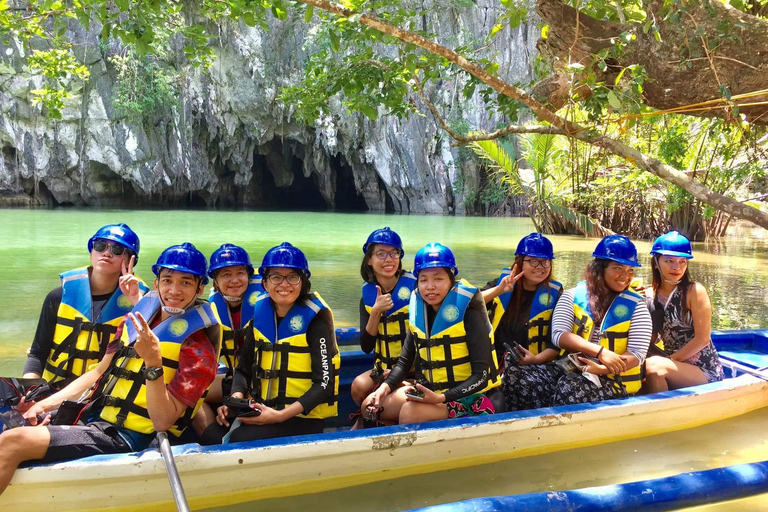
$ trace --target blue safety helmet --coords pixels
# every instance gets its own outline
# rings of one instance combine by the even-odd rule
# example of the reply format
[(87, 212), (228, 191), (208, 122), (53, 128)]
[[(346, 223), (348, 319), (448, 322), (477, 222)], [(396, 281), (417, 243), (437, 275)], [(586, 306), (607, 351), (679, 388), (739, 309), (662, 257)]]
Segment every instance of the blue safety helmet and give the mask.
[(207, 259), (192, 243), (186, 242), (180, 245), (175, 245), (167, 248), (159, 256), (156, 264), (152, 266), (153, 273), (158, 276), (162, 268), (192, 274), (201, 277), (203, 285), (208, 283), (207, 272)]
[(636, 248), (629, 238), (623, 235), (613, 234), (605, 237), (600, 241), (592, 255), (593, 257), (611, 260), (626, 265), (634, 267), (641, 267), (639, 262)]
[(102, 227), (88, 240), (88, 252), (92, 252), (94, 242), (100, 239), (112, 241), (121, 245), (132, 251), (135, 256), (135, 263), (138, 263), (140, 244), (138, 235), (126, 224), (121, 223), (119, 224), (110, 224)]
[(221, 268), (233, 266), (245, 266), (251, 276), (255, 272), (249, 256), (246, 250), (233, 244), (223, 244), (212, 253), (210, 260), (210, 265), (208, 275), (214, 279), (214, 273)]
[(267, 251), (259, 268), (259, 274), (264, 276), (266, 268), (276, 267), (291, 268), (303, 271), (309, 280), (311, 273), (308, 267), (308, 262), (303, 252), (286, 241), (278, 246), (274, 247)]
[(416, 254), (414, 260), (414, 273), (417, 277), (421, 270), (428, 268), (446, 268), (450, 270), (455, 277), (459, 272), (456, 265), (455, 258), (452, 252), (448, 247), (436, 242), (432, 242), (420, 249)]
[(680, 257), (688, 259), (693, 258), (691, 244), (688, 238), (676, 231), (671, 231), (660, 236), (654, 241), (650, 254), (653, 255), (662, 255)]
[(366, 253), (370, 245), (375, 244), (380, 244), (393, 246), (399, 250), (401, 259), (404, 255), (404, 252), (401, 239), (399, 235), (388, 227), (384, 227), (384, 228), (373, 231), (369, 236), (366, 242), (363, 246), (363, 252)]
[(524, 255), (536, 258), (547, 259), (551, 260), (555, 259), (553, 252), (553, 246), (549, 239), (548, 239), (540, 233), (531, 233), (519, 241), (515, 255)]

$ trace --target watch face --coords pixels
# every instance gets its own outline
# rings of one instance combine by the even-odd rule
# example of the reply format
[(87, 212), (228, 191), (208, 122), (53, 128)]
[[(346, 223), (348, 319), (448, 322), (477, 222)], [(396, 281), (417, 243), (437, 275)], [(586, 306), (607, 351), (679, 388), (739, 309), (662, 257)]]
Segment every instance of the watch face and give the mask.
[(153, 381), (158, 379), (163, 373), (162, 367), (158, 368), (153, 366), (152, 368), (148, 368), (144, 370), (145, 378), (147, 380)]

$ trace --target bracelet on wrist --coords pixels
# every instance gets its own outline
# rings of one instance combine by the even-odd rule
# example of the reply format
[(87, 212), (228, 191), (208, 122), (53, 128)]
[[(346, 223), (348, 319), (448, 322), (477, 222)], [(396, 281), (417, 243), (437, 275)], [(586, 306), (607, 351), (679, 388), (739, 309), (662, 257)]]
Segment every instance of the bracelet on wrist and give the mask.
[(601, 354), (604, 348), (605, 347), (601, 346), (596, 355), (596, 358), (599, 360)]

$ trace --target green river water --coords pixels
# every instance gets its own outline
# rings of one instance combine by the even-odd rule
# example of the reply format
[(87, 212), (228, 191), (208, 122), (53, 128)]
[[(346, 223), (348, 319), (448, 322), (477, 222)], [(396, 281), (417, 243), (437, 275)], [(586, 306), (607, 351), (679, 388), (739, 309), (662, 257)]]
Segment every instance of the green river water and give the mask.
[[(284, 241), (289, 241), (304, 251), (309, 260), (313, 289), (320, 292), (332, 308), (339, 326), (357, 326), (361, 279), (359, 273), (363, 243), (373, 229), (389, 225), (401, 235), (406, 253), (404, 265), (410, 269), (414, 253), (427, 242), (438, 241), (450, 247), (455, 253), (461, 276), (478, 286), (499, 275), (499, 270), (511, 262), (518, 240), (534, 230), (529, 219), (294, 212), (159, 211), (57, 209), (53, 210), (0, 210), (0, 374), (13, 376), (21, 374), (26, 351), (33, 337), (42, 301), (47, 293), (59, 284), (58, 273), (88, 264), (87, 240), (102, 224), (127, 222), (141, 237), (141, 253), (136, 273), (148, 282), (153, 278), (151, 267), (161, 251), (169, 245), (190, 241), (208, 256), (222, 243), (234, 243), (247, 248), (256, 267), (266, 250)], [(713, 328), (768, 327), (768, 231), (743, 228), (716, 244), (695, 244), (691, 268), (694, 278), (706, 284), (713, 302)], [(554, 275), (568, 288), (580, 280), (597, 240), (574, 236), (552, 236), (556, 257)], [(649, 242), (640, 240), (637, 244), (643, 266), (638, 275), (649, 277)]]
[[(309, 259), (313, 289), (320, 291), (332, 308), (339, 326), (357, 326), (361, 279), (359, 275), (363, 243), (371, 230), (389, 225), (402, 236), (406, 250), (405, 265), (410, 268), (415, 251), (429, 241), (438, 241), (450, 246), (456, 256), (461, 276), (478, 286), (497, 276), (501, 268), (509, 264), (518, 240), (534, 229), (529, 219), (288, 212), (140, 211), (61, 209), (57, 210), (0, 210), (0, 375), (19, 375), (36, 326), (40, 306), (47, 292), (58, 285), (59, 272), (88, 264), (87, 240), (97, 228), (107, 223), (126, 222), (140, 235), (142, 250), (136, 273), (148, 281), (153, 277), (150, 269), (160, 252), (167, 246), (190, 240), (207, 255), (224, 242), (240, 244), (248, 250), (256, 267), (267, 249), (286, 240), (304, 250)], [(458, 470), (392, 480), (330, 492), (240, 505), (225, 510), (286, 510), (389, 511), (491, 495), (574, 488), (633, 480), (632, 464), (641, 464), (656, 477), (736, 463), (768, 459), (768, 444), (763, 433), (768, 411), (764, 410), (735, 419), (682, 432)], [(742, 226), (717, 243), (695, 244), (691, 270), (695, 279), (705, 283), (713, 302), (713, 328), (768, 328), (768, 231)], [(598, 240), (572, 236), (552, 236), (556, 255), (555, 276), (569, 288), (579, 280)], [(649, 278), (649, 241), (638, 241), (642, 267), (638, 275)], [(729, 506), (721, 510), (754, 510), (768, 507), (765, 498), (756, 498), (741, 508)], [(564, 471), (575, 466), (589, 470)], [(680, 454), (670, 461), (669, 452)]]

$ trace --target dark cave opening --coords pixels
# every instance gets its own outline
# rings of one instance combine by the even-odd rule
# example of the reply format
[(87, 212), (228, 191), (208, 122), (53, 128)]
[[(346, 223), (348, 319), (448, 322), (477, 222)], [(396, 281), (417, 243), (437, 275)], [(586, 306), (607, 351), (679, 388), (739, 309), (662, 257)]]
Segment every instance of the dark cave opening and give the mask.
[(352, 168), (343, 161), (342, 157), (337, 155), (331, 158), (330, 165), (332, 170), (335, 171), (335, 210), (340, 211), (348, 211), (352, 212), (367, 211), (369, 208), (363, 196), (356, 190)]

